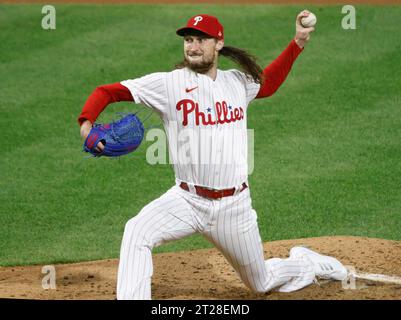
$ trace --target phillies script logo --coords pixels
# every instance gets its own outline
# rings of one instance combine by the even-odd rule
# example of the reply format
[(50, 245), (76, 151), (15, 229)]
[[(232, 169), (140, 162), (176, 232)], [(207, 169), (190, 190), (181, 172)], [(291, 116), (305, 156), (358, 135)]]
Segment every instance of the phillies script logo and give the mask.
[(241, 107), (237, 108), (228, 107), (226, 101), (220, 102), (216, 102), (215, 109), (216, 107), (216, 115), (217, 119), (212, 119), (211, 109), (209, 107), (207, 114), (199, 110), (199, 104), (189, 99), (184, 99), (177, 102), (176, 109), (183, 112), (183, 118), (182, 125), (187, 127), (188, 123), (188, 118), (191, 113), (195, 118), (195, 123), (197, 127), (199, 124), (206, 125), (211, 125), (229, 123), (239, 121), (244, 118), (244, 112)]

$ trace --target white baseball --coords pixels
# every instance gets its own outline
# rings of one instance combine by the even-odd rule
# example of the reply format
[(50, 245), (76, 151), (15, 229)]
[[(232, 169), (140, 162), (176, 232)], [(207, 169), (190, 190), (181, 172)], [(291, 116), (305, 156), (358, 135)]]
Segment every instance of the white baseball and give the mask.
[(304, 26), (302, 27), (306, 27), (306, 28), (315, 26), (317, 19), (315, 15), (311, 11), (307, 17), (305, 17), (301, 18), (301, 24)]

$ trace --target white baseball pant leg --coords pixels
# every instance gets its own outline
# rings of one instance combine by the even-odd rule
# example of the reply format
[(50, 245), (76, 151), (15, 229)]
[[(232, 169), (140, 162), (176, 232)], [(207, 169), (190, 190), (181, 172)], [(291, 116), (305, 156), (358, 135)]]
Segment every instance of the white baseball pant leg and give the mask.
[(282, 292), (289, 292), (298, 290), (313, 283), (315, 277), (315, 273), (312, 264), (306, 261), (295, 259), (270, 259), (265, 261), (262, 242), (258, 228), (256, 211), (252, 209), (249, 189), (246, 189), (237, 196), (224, 198), (220, 200), (213, 201), (211, 217), (208, 228), (205, 229), (203, 233), (222, 253), (230, 263), (245, 284), (253, 291), (259, 293), (263, 293), (275, 289)]
[(180, 239), (196, 232), (192, 225), (190, 208), (182, 196), (178, 194), (175, 186), (159, 198), (153, 201), (144, 207), (137, 216), (129, 220), (126, 224), (121, 247), (117, 281), (117, 300), (151, 300), (151, 278), (153, 274), (152, 251), (153, 248), (167, 241)]

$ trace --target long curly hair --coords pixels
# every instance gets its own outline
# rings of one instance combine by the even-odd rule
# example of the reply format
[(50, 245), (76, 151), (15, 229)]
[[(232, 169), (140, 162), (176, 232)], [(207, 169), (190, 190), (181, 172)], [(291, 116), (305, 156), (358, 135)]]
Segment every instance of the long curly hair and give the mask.
[[(230, 46), (224, 46), (219, 52), (219, 56), (223, 56), (231, 60), (238, 65), (239, 65), (241, 70), (250, 78), (257, 83), (263, 84), (264, 80), (263, 71), (262, 69), (256, 61), (257, 59), (255, 56), (247, 52), (246, 50)], [(179, 63), (175, 65), (175, 68), (180, 69), (180, 68), (189, 67), (189, 63), (185, 59)], [(193, 30), (189, 30), (187, 34), (196, 35), (205, 35), (204, 33), (198, 32)], [(208, 71), (208, 66), (206, 66), (204, 71)], [(197, 71), (202, 72), (202, 69)]]

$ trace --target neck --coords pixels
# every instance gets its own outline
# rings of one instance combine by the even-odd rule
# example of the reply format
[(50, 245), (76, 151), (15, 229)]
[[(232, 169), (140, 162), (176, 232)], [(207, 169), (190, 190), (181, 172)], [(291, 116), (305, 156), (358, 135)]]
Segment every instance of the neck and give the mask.
[(208, 76), (214, 81), (216, 80), (217, 76), (218, 59), (218, 55), (216, 55), (212, 66), (209, 70), (203, 73), (203, 74)]
[(214, 81), (216, 80), (217, 74), (217, 67), (215, 64), (212, 68), (205, 73), (204, 74), (208, 76)]

